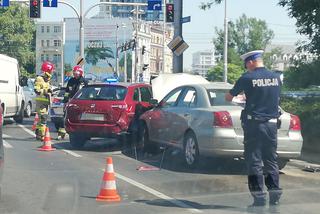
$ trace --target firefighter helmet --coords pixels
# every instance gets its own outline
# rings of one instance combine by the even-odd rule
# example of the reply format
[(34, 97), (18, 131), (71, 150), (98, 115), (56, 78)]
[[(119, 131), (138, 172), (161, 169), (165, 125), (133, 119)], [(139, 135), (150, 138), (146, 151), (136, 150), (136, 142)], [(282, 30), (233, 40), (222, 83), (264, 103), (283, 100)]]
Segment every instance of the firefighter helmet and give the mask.
[(78, 65), (76, 65), (75, 67), (74, 65), (73, 71), (73, 75), (75, 78), (79, 78), (82, 77), (84, 72), (82, 67)]

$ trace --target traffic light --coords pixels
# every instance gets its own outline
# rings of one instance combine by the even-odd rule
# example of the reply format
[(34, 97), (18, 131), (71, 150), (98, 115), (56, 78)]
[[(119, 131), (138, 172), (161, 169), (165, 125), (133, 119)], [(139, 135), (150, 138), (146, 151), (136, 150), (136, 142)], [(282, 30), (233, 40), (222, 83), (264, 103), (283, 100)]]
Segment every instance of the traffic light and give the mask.
[(148, 68), (149, 64), (144, 64), (142, 70), (144, 71)]
[(30, 7), (30, 18), (40, 18), (41, 16), (41, 0), (30, 0), (29, 9)]
[(166, 4), (166, 22), (174, 22), (174, 4)]
[(146, 51), (146, 46), (144, 44), (142, 47), (142, 55), (144, 55)]

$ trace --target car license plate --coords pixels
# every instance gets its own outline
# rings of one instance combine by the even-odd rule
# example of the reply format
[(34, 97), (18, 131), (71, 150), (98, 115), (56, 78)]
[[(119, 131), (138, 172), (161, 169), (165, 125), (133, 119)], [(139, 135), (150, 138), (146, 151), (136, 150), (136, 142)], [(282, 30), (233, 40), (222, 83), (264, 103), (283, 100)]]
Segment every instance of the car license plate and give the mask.
[(100, 121), (104, 121), (104, 115), (100, 114), (95, 114), (83, 113), (81, 116), (81, 120), (91, 120)]

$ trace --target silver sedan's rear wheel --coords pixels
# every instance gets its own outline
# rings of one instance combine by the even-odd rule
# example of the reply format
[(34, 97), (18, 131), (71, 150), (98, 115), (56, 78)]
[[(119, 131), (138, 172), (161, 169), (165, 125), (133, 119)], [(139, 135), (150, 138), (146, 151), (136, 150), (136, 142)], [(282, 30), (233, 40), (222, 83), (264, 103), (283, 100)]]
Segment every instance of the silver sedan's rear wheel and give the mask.
[(184, 142), (184, 160), (187, 166), (190, 167), (194, 167), (197, 165), (199, 158), (199, 152), (198, 145), (196, 137), (193, 132), (188, 132), (185, 137)]
[(25, 117), (29, 118), (31, 116), (32, 112), (32, 108), (30, 103), (28, 103), (24, 111)]

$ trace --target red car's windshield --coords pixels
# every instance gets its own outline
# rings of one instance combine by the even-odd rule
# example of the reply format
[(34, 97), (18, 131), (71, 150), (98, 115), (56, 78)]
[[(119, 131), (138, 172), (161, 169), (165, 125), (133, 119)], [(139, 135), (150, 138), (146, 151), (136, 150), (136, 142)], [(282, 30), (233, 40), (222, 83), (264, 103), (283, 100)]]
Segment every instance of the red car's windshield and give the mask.
[(83, 88), (82, 89), (75, 97), (75, 99), (86, 100), (105, 100), (114, 101), (118, 100), (119, 101), (124, 100), (125, 97), (127, 93), (127, 88), (126, 88), (122, 86), (113, 86), (109, 85), (111, 86), (91, 86)]

